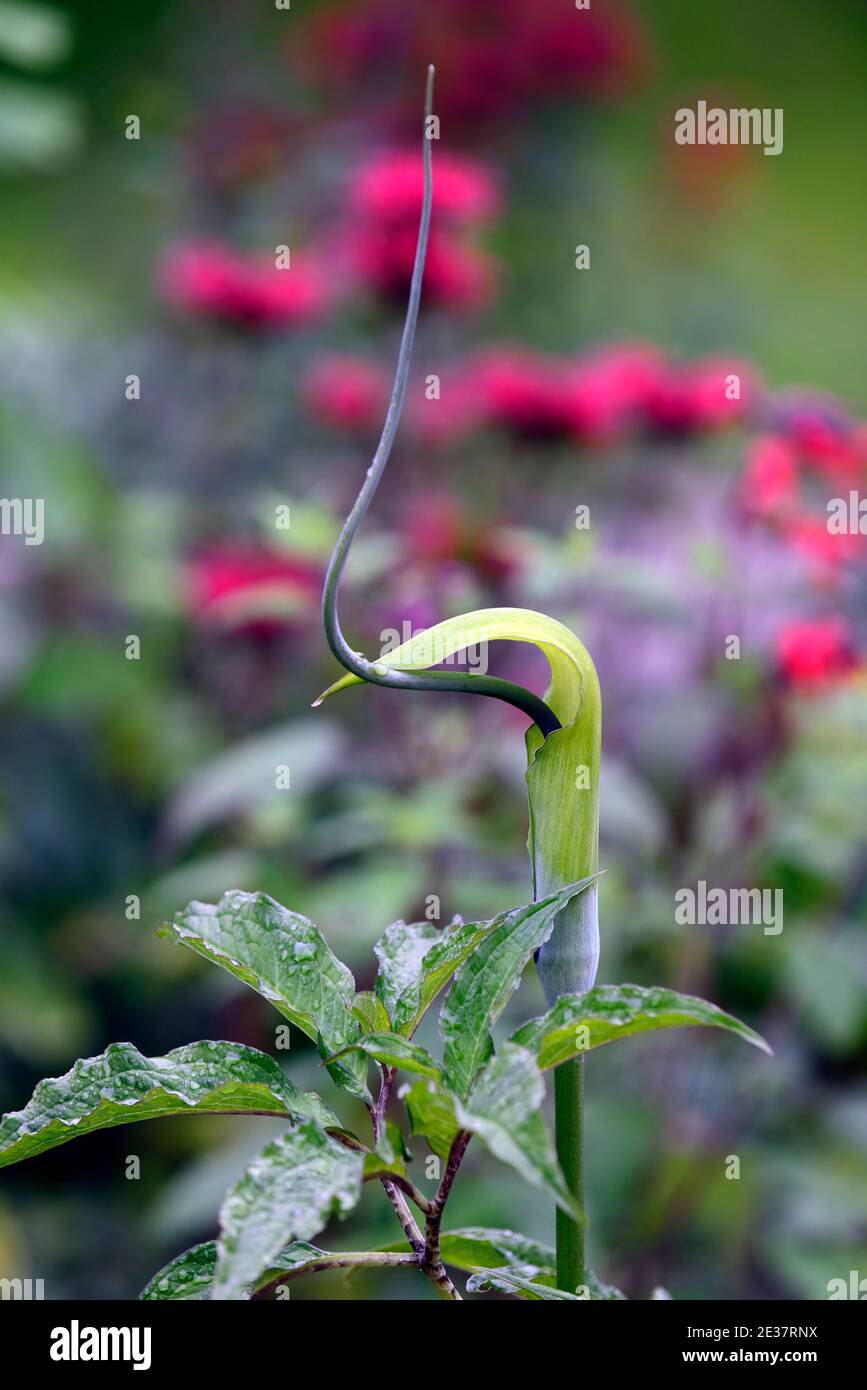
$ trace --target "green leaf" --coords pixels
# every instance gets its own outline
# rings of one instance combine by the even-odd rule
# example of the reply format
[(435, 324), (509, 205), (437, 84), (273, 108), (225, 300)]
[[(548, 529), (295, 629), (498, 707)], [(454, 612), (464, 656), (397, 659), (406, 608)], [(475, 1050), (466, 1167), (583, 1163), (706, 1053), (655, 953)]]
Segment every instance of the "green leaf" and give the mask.
[(423, 953), (419, 948), (417, 959), (417, 974), (413, 977), (406, 971), (402, 990), (392, 1005), (392, 1016), (395, 1030), (410, 1037), (438, 993), (488, 936), (502, 927), (514, 922), (518, 915), (535, 911), (539, 904), (534, 903), (505, 911), (489, 920), (464, 924), (458, 920), (443, 931), (436, 931)]
[(541, 900), (504, 913), (460, 968), (447, 995), (440, 1017), (440, 1030), (444, 1043), (444, 1069), (448, 1085), (460, 1096), (465, 1097), (476, 1075), (494, 1051), (490, 1030), (519, 983), (523, 969), (552, 931), (555, 917), (571, 899), (592, 884), (599, 875), (592, 875)]
[[(210, 1298), (217, 1261), (217, 1241), (208, 1241), (193, 1247), (173, 1259), (154, 1276), (139, 1296), (141, 1300), (203, 1301)], [(283, 1248), (258, 1279), (245, 1286), (245, 1298), (271, 1284), (282, 1274), (290, 1272), (300, 1274), (305, 1267), (321, 1261), (328, 1253), (306, 1242), (295, 1242)]]
[(580, 1301), (577, 1295), (532, 1280), (517, 1272), (505, 1267), (496, 1268), (480, 1268), (475, 1271), (467, 1282), (466, 1288), (468, 1293), (483, 1293), (493, 1291), (516, 1295), (526, 1299), (546, 1301)]
[(458, 1126), (479, 1136), (494, 1155), (517, 1170), (527, 1182), (547, 1192), (568, 1215), (583, 1224), (584, 1217), (560, 1170), (551, 1138), (539, 1110), (544, 1097), (544, 1081), (531, 1052), (508, 1041), (481, 1072), (465, 1103), (458, 1099), (454, 1102)]
[(353, 1050), (359, 1050), (383, 1066), (397, 1067), (407, 1072), (441, 1080), (441, 1068), (424, 1048), (393, 1032), (380, 1032), (365, 1035), (327, 1060), (332, 1061)]
[[(504, 1229), (477, 1227), (463, 1227), (441, 1233), (440, 1248), (443, 1261), (446, 1265), (472, 1273), (481, 1268), (499, 1269), (506, 1268), (543, 1284), (554, 1285), (556, 1281), (556, 1258), (554, 1249), (527, 1236)], [(378, 1248), (384, 1251), (409, 1252), (411, 1248), (407, 1241), (398, 1241)]]
[(585, 1220), (559, 1168), (552, 1141), (539, 1111), (544, 1095), (544, 1080), (530, 1051), (507, 1042), (480, 1074), (465, 1102), (433, 1080), (417, 1081), (404, 1097), (414, 1133), (426, 1136), (434, 1153), (446, 1160), (454, 1138), (461, 1129), (478, 1136), (495, 1156), (519, 1172), (526, 1181), (543, 1190), (575, 1220)]
[(390, 1023), (396, 1016), (396, 1008), (401, 995), (417, 981), (424, 956), (442, 937), (441, 930), (429, 923), (407, 923), (400, 921), (388, 926), (374, 948), (379, 965), (375, 986), (376, 994), (387, 1014)]
[(100, 1056), (80, 1060), (62, 1077), (42, 1080), (24, 1109), (4, 1116), (0, 1122), (0, 1167), (12, 1164), (99, 1129), (167, 1115), (199, 1113), (262, 1113), (285, 1115), (290, 1119), (311, 1118), (321, 1125), (336, 1124), (336, 1117), (317, 1095), (301, 1092), (284, 1074), (274, 1059), (252, 1048), (235, 1043), (206, 1041), (182, 1046), (159, 1058), (146, 1058), (130, 1043), (111, 1044)]
[(406, 1176), (406, 1147), (401, 1132), (394, 1122), (388, 1121), (384, 1132), (377, 1143), (374, 1150), (366, 1153), (364, 1163), (364, 1176), (365, 1180), (387, 1174)]
[(390, 1030), (391, 1022), (388, 1014), (384, 1006), (374, 993), (366, 991), (356, 995), (352, 1008), (352, 1012), (361, 1025), (363, 1033), (370, 1033)]
[(479, 1227), (464, 1227), (441, 1234), (441, 1252), (444, 1263), (471, 1272), (481, 1268), (498, 1268), (507, 1266), (521, 1273), (526, 1277), (554, 1281), (556, 1261), (554, 1249), (521, 1234), (507, 1230)]
[(250, 1283), (257, 1281), (287, 1243), (309, 1240), (323, 1228), (334, 1213), (343, 1218), (355, 1207), (361, 1192), (364, 1154), (343, 1146), (310, 1121), (269, 1143), (227, 1195), (220, 1213), (221, 1230), (212, 1296), (220, 1301), (242, 1300)]
[[(331, 1055), (358, 1038), (361, 1028), (351, 1009), (355, 1001), (355, 984), (350, 970), (331, 953), (318, 928), (308, 919), (284, 907), (266, 894), (233, 891), (225, 893), (218, 905), (193, 902), (172, 922), (164, 924), (160, 932), (222, 967), (269, 1000), (287, 1018), (318, 1043), (322, 1055)], [(334, 1080), (353, 1095), (367, 1098), (366, 1075), (368, 1065), (363, 1055), (356, 1053), (329, 1069)]]
[(424, 1080), (415, 1083), (403, 1097), (410, 1117), (413, 1134), (426, 1136), (434, 1153), (443, 1160), (447, 1160), (452, 1143), (459, 1129), (455, 1111), (455, 1098), (432, 1080)]
[(417, 978), (406, 981), (400, 995), (393, 1004), (393, 1020), (396, 1031), (411, 1036), (435, 997), (489, 933), (502, 923), (508, 914), (504, 913), (489, 921), (454, 925), (437, 934), (420, 960)]
[(216, 1241), (209, 1241), (197, 1245), (183, 1252), (170, 1261), (155, 1274), (139, 1295), (140, 1300), (201, 1301), (209, 1298), (216, 1261)]
[(602, 1282), (589, 1268), (585, 1273), (585, 1282), (580, 1288), (577, 1295), (580, 1301), (628, 1301), (625, 1295), (620, 1290), (613, 1286)]
[(587, 1274), (587, 1280), (578, 1294), (558, 1289), (550, 1283), (530, 1278), (521, 1270), (508, 1267), (479, 1268), (467, 1282), (467, 1292), (485, 1292), (495, 1289), (500, 1292), (513, 1293), (522, 1298), (543, 1301), (625, 1301), (625, 1296), (613, 1286), (602, 1284), (590, 1270)]
[(691, 1025), (722, 1027), (770, 1054), (771, 1050), (763, 1038), (739, 1020), (704, 1000), (668, 990), (624, 984), (598, 986), (584, 994), (562, 996), (548, 1013), (525, 1024), (514, 1035), (512, 1041), (534, 1052), (540, 1069), (547, 1070), (589, 1050), (637, 1033)]

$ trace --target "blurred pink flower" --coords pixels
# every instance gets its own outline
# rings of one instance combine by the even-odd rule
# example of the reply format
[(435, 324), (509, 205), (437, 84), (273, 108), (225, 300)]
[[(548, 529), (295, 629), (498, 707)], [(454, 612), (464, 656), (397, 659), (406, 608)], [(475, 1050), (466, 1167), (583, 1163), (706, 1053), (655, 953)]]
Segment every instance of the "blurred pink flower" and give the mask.
[(199, 621), (267, 630), (304, 621), (317, 612), (322, 578), (320, 571), (304, 558), (298, 558), (256, 547), (226, 543), (205, 548), (187, 562), (183, 578), (185, 595), (190, 612)]
[[(491, 257), (460, 240), (452, 233), (431, 228), (424, 277), (425, 302), (443, 307), (465, 310), (482, 308), (489, 300), (495, 287), (495, 263)], [(403, 306), (409, 289), (416, 250), (416, 229), (410, 226), (394, 228), (371, 226), (354, 232), (354, 265), (356, 274), (364, 285), (386, 300)]]
[(308, 407), (316, 417), (335, 428), (351, 431), (365, 430), (382, 423), (389, 399), (390, 381), (380, 367), (369, 359), (345, 354), (325, 357), (315, 362), (308, 372), (302, 384), (302, 393)]
[(776, 660), (781, 674), (789, 685), (812, 691), (820, 689), (850, 674), (857, 664), (848, 628), (842, 618), (833, 616), (814, 620), (789, 623), (778, 632), (776, 642)]
[(573, 421), (567, 378), (562, 362), (527, 347), (496, 347), (479, 354), (468, 366), (469, 376), (477, 402), (480, 417), (483, 422), (507, 429), (520, 436), (542, 439), (562, 438), (570, 433)]
[(745, 471), (741, 484), (741, 498), (745, 511), (768, 519), (793, 512), (798, 500), (799, 476), (796, 452), (788, 442), (775, 435), (767, 434), (758, 437), (748, 446)]
[(482, 122), (521, 118), (527, 108), (548, 102), (554, 96), (616, 96), (634, 86), (646, 66), (647, 46), (643, 31), (624, 6), (611, 1), (580, 11), (568, 0), (441, 0), (437, 6), (416, 8), (409, 17), (404, 0), (368, 0), (364, 3), (322, 9), (312, 15), (300, 37), (293, 37), (293, 54), (325, 82), (342, 84), (357, 102), (359, 85), (402, 129), (417, 124), (417, 75), (431, 61), (438, 69), (436, 110), (453, 134), (472, 135)]
[(463, 563), (487, 579), (500, 580), (507, 578), (516, 568), (517, 556), (497, 525), (479, 524), (465, 515), (456, 499), (444, 494), (436, 493), (419, 497), (408, 510), (401, 532), (402, 549), (407, 563), (436, 569), (453, 562)]
[[(403, 303), (408, 292), (415, 257), (418, 221), (422, 204), (423, 170), (417, 150), (380, 155), (364, 165), (353, 181), (348, 194), (347, 218), (351, 229), (352, 264), (357, 281), (383, 299)], [(490, 171), (478, 162), (447, 155), (437, 161), (436, 190), (424, 279), (425, 300), (450, 308), (474, 309), (486, 304), (494, 290), (495, 261), (466, 240), (463, 235), (494, 214), (500, 204), (497, 183)]]
[(719, 429), (743, 419), (754, 404), (758, 391), (758, 383), (754, 372), (747, 364), (730, 359), (713, 358), (693, 363), (671, 365), (667, 371), (662, 371), (651, 389), (646, 406), (649, 424), (656, 429), (673, 433), (687, 433)]
[(806, 562), (811, 572), (812, 578), (821, 583), (837, 580), (840, 569), (845, 564), (854, 560), (864, 553), (864, 537), (859, 534), (833, 534), (829, 532), (826, 515), (814, 515), (803, 511), (783, 521), (781, 533), (788, 543)]
[[(415, 231), (421, 211), (423, 194), (423, 171), (417, 148), (382, 155), (368, 162), (356, 176), (350, 192), (351, 208), (357, 214), (379, 225), (409, 222)], [(489, 220), (501, 209), (498, 183), (491, 171), (478, 161), (445, 153), (436, 156), (436, 189), (433, 214), (434, 221), (449, 221), (457, 223), (476, 223)]]
[[(749, 413), (758, 394), (755, 374), (743, 364), (713, 359), (692, 364), (671, 364), (654, 348), (641, 344), (612, 345), (580, 358), (553, 357), (519, 345), (491, 347), (474, 355), (460, 374), (463, 393), (453, 417), (458, 429), (490, 424), (513, 432), (516, 436), (551, 441), (571, 439), (592, 445), (605, 445), (640, 427), (682, 433), (718, 430)], [(728, 400), (727, 391), (739, 390), (739, 398)], [(474, 399), (474, 409), (467, 408), (467, 395)]]
[(639, 343), (609, 346), (567, 368), (566, 380), (570, 399), (570, 415), (573, 432), (586, 442), (605, 443), (621, 435), (626, 428), (637, 423), (651, 398), (665, 362), (657, 350)]
[(174, 247), (165, 257), (158, 273), (158, 284), (165, 299), (174, 307), (188, 313), (221, 319), (259, 328), (277, 328), (307, 321), (320, 315), (329, 305), (331, 298), (326, 277), (316, 258), (292, 255), (291, 268), (280, 269), (268, 258), (246, 256), (214, 242), (193, 242)]

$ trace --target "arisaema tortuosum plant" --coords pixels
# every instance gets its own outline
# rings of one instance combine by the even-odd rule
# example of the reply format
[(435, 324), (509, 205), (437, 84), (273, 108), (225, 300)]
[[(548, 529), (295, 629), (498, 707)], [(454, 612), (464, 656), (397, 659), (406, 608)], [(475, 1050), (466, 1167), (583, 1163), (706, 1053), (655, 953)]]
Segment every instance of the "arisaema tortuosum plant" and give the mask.
[[(0, 1168), (104, 1128), (167, 1116), (256, 1114), (274, 1119), (282, 1128), (232, 1184), (220, 1208), (216, 1237), (180, 1253), (153, 1277), (141, 1297), (160, 1300), (280, 1298), (301, 1277), (333, 1269), (411, 1272), (445, 1300), (461, 1299), (455, 1272), (469, 1273), (468, 1292), (490, 1290), (529, 1300), (622, 1299), (622, 1293), (598, 1281), (585, 1262), (582, 1163), (582, 1096), (584, 1055), (595, 1048), (648, 1030), (699, 1024), (717, 1026), (766, 1049), (764, 1041), (746, 1025), (705, 1001), (663, 989), (595, 984), (598, 957), (597, 858), (601, 699), (594, 663), (578, 638), (553, 618), (523, 609), (487, 609), (439, 624), (377, 661), (368, 661), (345, 642), (337, 616), (338, 587), (351, 543), (383, 474), (401, 412), (421, 294), (432, 194), (430, 139), (423, 140), (424, 197), (410, 298), (393, 393), (379, 447), (340, 537), (327, 575), (323, 611), (328, 643), (348, 673), (325, 694), (362, 682), (404, 690), (467, 691), (509, 702), (526, 714), (532, 900), (485, 922), (392, 923), (375, 946), (378, 970), (373, 991), (357, 993), (353, 977), (309, 919), (260, 893), (227, 891), (218, 904), (192, 902), (160, 932), (259, 992), (289, 1024), (312, 1040), (343, 1107), (339, 1115), (315, 1093), (300, 1091), (274, 1056), (235, 1042), (203, 1040), (152, 1059), (127, 1042), (75, 1063), (63, 1077), (41, 1081), (25, 1107), (0, 1118)], [(444, 1225), (446, 1206), (466, 1151), (473, 1140), (549, 1197), (556, 1210), (556, 1251), (538, 1239), (506, 1230)], [(497, 640), (533, 643), (548, 657), (552, 681), (543, 699), (520, 686), (492, 676), (435, 669), (446, 657), (476, 643)], [(328, 1250), (311, 1243), (332, 1220), (352, 1212), (367, 1181), (380, 1185), (400, 1225), (401, 1240), (378, 1250)], [(536, 960), (549, 1010), (495, 1047), (491, 1031), (532, 960)], [(423, 1191), (411, 1176), (407, 1125), (397, 1123), (401, 1099), (412, 1135), (421, 1136), (440, 1165), (435, 1190)], [(412, 1036), (443, 990), (439, 1019), (442, 1057), (436, 1058)], [(555, 1141), (542, 1116), (546, 1072), (554, 1070)], [(365, 1137), (353, 1118), (365, 1114), (371, 1132)], [(427, 84), (426, 117), (432, 112), (432, 69)], [(411, 1078), (396, 1094), (397, 1074)]]

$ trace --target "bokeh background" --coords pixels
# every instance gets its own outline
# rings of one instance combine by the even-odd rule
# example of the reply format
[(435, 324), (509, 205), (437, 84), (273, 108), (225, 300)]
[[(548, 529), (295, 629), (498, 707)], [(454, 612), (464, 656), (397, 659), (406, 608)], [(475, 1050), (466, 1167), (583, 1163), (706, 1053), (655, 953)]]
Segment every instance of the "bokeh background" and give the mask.
[[(117, 6), (0, 3), (0, 468), (3, 496), (45, 498), (45, 544), (0, 538), (0, 1110), (23, 1106), (35, 1082), (123, 1038), (154, 1055), (199, 1037), (227, 1037), (273, 1050), (276, 1018), (259, 998), (154, 935), (160, 920), (192, 898), (261, 887), (314, 919), (366, 989), (379, 931), (439, 896), (443, 919), (487, 915), (528, 898), (522, 720), (494, 702), (364, 690), (309, 708), (335, 673), (318, 625), (319, 590), (330, 547), (377, 437), (401, 322), (419, 203), (418, 138), (425, 63), (438, 63), (435, 226), (409, 404), (389, 474), (354, 554), (344, 598), (348, 631), (370, 653), (387, 633), (492, 603), (539, 607), (575, 627), (597, 658), (605, 701), (600, 980), (658, 983), (706, 995), (761, 1029), (776, 1048), (773, 1062), (726, 1038), (683, 1031), (602, 1050), (588, 1066), (590, 1247), (598, 1274), (640, 1299), (661, 1283), (677, 1298), (824, 1299), (829, 1279), (867, 1273), (867, 740), (865, 537), (828, 535), (826, 501), (865, 485), (865, 8), (854, 0), (631, 0), (579, 12), (566, 0), (361, 0), (352, 4), (153, 0)], [(166, 1258), (213, 1233), (221, 1194), (271, 1130), (265, 1120), (199, 1119), (116, 1128), (4, 1172), (0, 1190), (0, 1275), (44, 1278), (47, 1297), (132, 1298)], [(505, 1225), (550, 1239), (552, 1214), (510, 1171), (472, 1150), (450, 1206), (451, 1224)], [(784, 152), (675, 145), (673, 111), (697, 101), (784, 109)], [(784, 930), (677, 926), (673, 893), (696, 883), (784, 888)], [(320, 1275), (293, 1286), (293, 1298), (428, 1297), (421, 1280)], [(393, 1238), (392, 1214), (373, 1191), (330, 1243), (353, 1248)], [(545, 671), (523, 647), (491, 652), (492, 668), (542, 689)], [(298, 1035), (286, 1066), (307, 1087), (323, 1080), (313, 1050)], [(541, 1011), (541, 991), (530, 971), (503, 1027)], [(127, 1155), (142, 1157), (141, 1180), (124, 1178)], [(291, 767), (291, 791), (275, 790), (277, 765)], [(590, 246), (590, 269), (575, 269), (576, 245)], [(740, 1180), (725, 1179), (726, 1156), (741, 1158)], [(290, 270), (273, 268), (279, 245), (290, 247)]]

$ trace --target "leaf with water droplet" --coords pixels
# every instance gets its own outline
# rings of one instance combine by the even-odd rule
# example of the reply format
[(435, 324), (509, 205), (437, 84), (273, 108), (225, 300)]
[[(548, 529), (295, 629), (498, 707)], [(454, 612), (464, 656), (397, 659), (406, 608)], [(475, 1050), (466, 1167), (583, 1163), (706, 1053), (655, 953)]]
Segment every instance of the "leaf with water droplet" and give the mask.
[(661, 988), (624, 984), (597, 986), (582, 995), (563, 995), (545, 1015), (529, 1021), (514, 1034), (513, 1041), (530, 1049), (536, 1056), (541, 1069), (546, 1070), (594, 1048), (640, 1033), (684, 1026), (711, 1026), (727, 1030), (769, 1054), (771, 1049), (760, 1035), (736, 1018), (703, 999)]
[[(216, 905), (193, 902), (160, 932), (218, 965), (267, 998), (287, 1018), (316, 1042), (323, 1056), (333, 1054), (360, 1037), (360, 1025), (352, 1010), (356, 988), (350, 970), (333, 955), (317, 927), (308, 919), (282, 906), (266, 894), (230, 891)], [(367, 1062), (362, 1053), (352, 1053), (329, 1069), (334, 1081), (356, 1097), (369, 1098), (366, 1082)]]
[(159, 1058), (144, 1057), (132, 1043), (113, 1043), (99, 1056), (78, 1060), (65, 1076), (40, 1081), (25, 1109), (7, 1114), (0, 1119), (0, 1167), (15, 1163), (95, 1130), (168, 1115), (199, 1113), (267, 1113), (291, 1119), (311, 1118), (323, 1126), (337, 1123), (332, 1111), (314, 1094), (300, 1091), (283, 1072), (275, 1060), (258, 1050), (229, 1042), (199, 1042), (180, 1047)]
[[(217, 1242), (212, 1240), (193, 1247), (181, 1253), (160, 1270), (149, 1282), (138, 1297), (145, 1301), (202, 1301), (210, 1299), (217, 1260)], [(245, 1286), (244, 1296), (248, 1298), (258, 1291), (274, 1283), (281, 1275), (302, 1273), (306, 1267), (314, 1265), (329, 1253), (307, 1242), (297, 1241), (286, 1246), (275, 1256), (270, 1265), (257, 1279)]]
[(287, 1243), (310, 1239), (323, 1229), (332, 1215), (345, 1216), (355, 1207), (361, 1193), (364, 1153), (344, 1146), (313, 1123), (306, 1123), (270, 1142), (226, 1195), (220, 1214), (220, 1234), (212, 1297), (218, 1300), (237, 1301), (246, 1298), (248, 1286), (257, 1280)]

